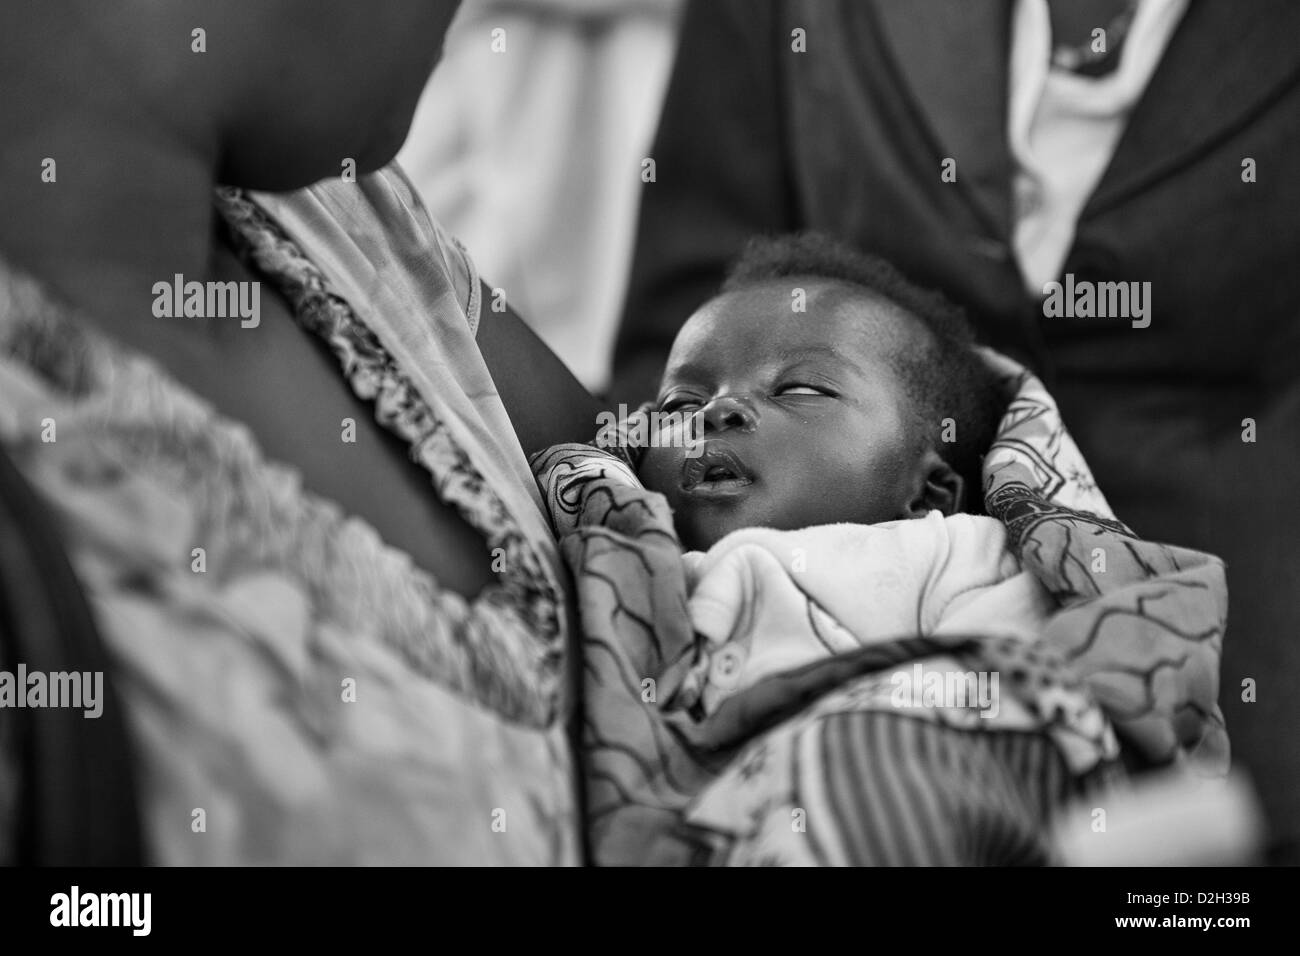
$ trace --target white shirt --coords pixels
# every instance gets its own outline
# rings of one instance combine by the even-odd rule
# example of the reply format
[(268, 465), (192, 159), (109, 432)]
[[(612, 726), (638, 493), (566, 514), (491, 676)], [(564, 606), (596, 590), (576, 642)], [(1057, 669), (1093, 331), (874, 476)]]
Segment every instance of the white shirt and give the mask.
[(1057, 280), (1074, 238), (1077, 219), (1110, 162), (1131, 110), (1142, 94), (1186, 8), (1188, 0), (1140, 0), (1116, 68), (1104, 77), (1090, 78), (1050, 67), (1052, 40), (1047, 0), (1017, 0), (1013, 15), (1008, 128), (1011, 153), (1016, 163), (1013, 246), (1027, 290), (1040, 295), (1046, 283)]
[[(680, 0), (470, 0), (462, 4), (445, 42), (443, 58), (430, 80), (399, 158), (436, 221), (465, 243), (485, 277), (589, 390), (608, 386), (613, 350), (631, 266), (639, 204), (645, 189), (642, 165), (650, 151), (677, 46)], [(493, 51), (493, 31), (499, 29), (504, 52)]]

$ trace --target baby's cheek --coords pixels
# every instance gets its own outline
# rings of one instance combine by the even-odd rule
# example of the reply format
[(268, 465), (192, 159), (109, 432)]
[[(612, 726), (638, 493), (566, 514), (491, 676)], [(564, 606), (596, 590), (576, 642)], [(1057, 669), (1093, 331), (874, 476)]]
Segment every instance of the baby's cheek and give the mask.
[(678, 453), (676, 449), (653, 446), (644, 450), (638, 470), (638, 477), (646, 488), (667, 495), (676, 490), (678, 483), (676, 479), (682, 469)]

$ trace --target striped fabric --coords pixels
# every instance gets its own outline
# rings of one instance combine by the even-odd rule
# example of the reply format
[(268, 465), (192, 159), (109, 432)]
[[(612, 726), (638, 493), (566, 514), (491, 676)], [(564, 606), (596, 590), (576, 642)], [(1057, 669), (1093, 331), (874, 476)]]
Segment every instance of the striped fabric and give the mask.
[[(830, 714), (789, 734), (778, 731), (742, 755), (686, 816), (697, 840), (714, 846), (708, 862), (726, 865), (970, 866), (1047, 864), (1053, 861), (1049, 827), (1057, 808), (1120, 779), (1114, 764), (1104, 764), (1079, 777), (1070, 772), (1060, 753), (1044, 735), (1009, 731), (966, 731), (907, 716), (877, 711), (849, 711)], [(752, 808), (755, 778), (771, 762), (786, 762), (768, 773), (791, 781), (788, 798)], [(757, 824), (737, 833), (735, 825), (742, 807)]]

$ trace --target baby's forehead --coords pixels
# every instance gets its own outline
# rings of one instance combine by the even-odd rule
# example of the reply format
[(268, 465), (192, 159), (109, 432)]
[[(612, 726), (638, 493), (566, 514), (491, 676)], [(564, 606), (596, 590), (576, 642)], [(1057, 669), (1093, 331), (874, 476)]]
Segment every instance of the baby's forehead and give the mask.
[(829, 345), (846, 352), (874, 354), (915, 345), (917, 335), (928, 335), (925, 326), (915, 316), (884, 295), (856, 284), (826, 278), (793, 276), (764, 280), (725, 292), (708, 301), (687, 321), (673, 352), (710, 350), (720, 347), (740, 347), (749, 352), (778, 352), (811, 345)]

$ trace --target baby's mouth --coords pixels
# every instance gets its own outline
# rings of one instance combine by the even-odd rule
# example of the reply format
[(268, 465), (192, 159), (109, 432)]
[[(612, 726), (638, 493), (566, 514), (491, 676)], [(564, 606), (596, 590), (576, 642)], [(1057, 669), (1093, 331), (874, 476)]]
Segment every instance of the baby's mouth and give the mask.
[(705, 444), (703, 454), (692, 458), (687, 458), (683, 467), (681, 489), (686, 492), (731, 491), (747, 486), (753, 482), (753, 475), (734, 449), (729, 444), (719, 441), (711, 441)]

